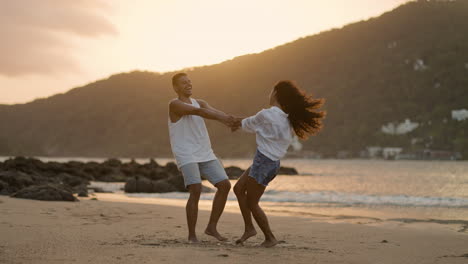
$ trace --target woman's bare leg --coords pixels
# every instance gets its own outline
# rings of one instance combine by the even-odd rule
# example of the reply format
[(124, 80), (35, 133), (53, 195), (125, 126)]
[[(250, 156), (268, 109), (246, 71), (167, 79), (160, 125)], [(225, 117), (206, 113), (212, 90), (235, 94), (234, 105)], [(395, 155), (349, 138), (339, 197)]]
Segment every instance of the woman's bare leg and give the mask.
[(237, 244), (242, 243), (251, 237), (256, 235), (257, 233), (253, 224), (252, 219), (252, 215), (247, 203), (247, 193), (246, 195), (247, 187), (247, 181), (249, 176), (250, 168), (243, 173), (237, 182), (234, 187), (234, 191), (236, 196), (238, 200), (239, 206), (244, 220), (245, 228), (244, 233), (241, 238), (236, 241)]
[(259, 201), (265, 190), (265, 186), (257, 183), (255, 179), (248, 177), (247, 184), (247, 202), (250, 209), (257, 223), (261, 229), (265, 236), (265, 241), (261, 245), (265, 247), (272, 247), (279, 243), (278, 242), (272, 232), (269, 225), (268, 220), (263, 210), (259, 205)]

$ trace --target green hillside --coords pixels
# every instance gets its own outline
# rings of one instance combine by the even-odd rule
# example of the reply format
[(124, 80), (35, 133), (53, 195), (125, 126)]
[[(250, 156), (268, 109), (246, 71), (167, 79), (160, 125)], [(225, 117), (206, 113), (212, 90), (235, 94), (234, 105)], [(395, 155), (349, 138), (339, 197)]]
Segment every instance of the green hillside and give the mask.
[[(403, 147), (405, 151), (415, 151), (427, 148), (460, 152), (468, 159), (468, 120), (456, 121), (451, 119), (451, 110), (468, 109), (468, 0), (459, 1), (425, 1), (411, 2), (381, 16), (311, 36), (256, 54), (246, 55), (215, 65), (195, 68), (187, 71), (194, 85), (194, 97), (204, 99), (224, 111), (238, 115), (250, 115), (267, 106), (269, 90), (279, 79), (292, 79), (315, 96), (326, 98), (327, 118), (322, 132), (304, 143), (304, 148), (332, 158), (339, 150), (346, 150), (355, 155), (368, 146), (382, 146)], [(99, 156), (138, 157), (157, 156), (171, 156), (167, 125), (167, 102), (175, 96), (169, 80), (174, 73), (130, 72), (115, 75), (62, 94), (20, 105), (0, 105), (0, 155)], [(254, 152), (254, 136), (237, 133), (233, 134), (227, 129), (214, 121), (207, 121), (215, 152), (224, 157), (244, 157)], [(381, 132), (381, 127), (390, 122), (398, 123), (408, 119), (421, 125), (416, 130), (404, 135), (386, 135)]]

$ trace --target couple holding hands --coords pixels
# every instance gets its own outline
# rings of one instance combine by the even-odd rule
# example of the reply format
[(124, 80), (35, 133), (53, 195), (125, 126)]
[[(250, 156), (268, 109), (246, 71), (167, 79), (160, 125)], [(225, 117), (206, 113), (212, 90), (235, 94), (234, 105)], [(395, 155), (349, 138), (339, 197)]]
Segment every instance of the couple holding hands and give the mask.
[(222, 241), (228, 240), (217, 231), (217, 224), (224, 209), (231, 184), (221, 163), (215, 155), (212, 149), (208, 133), (203, 118), (220, 121), (230, 127), (233, 132), (240, 128), (244, 131), (256, 134), (257, 150), (251, 166), (240, 177), (234, 187), (234, 192), (238, 200), (245, 226), (244, 234), (235, 242), (241, 244), (249, 238), (257, 234), (252, 221), (252, 215), (264, 234), (266, 240), (260, 245), (264, 247), (274, 247), (278, 242), (270, 228), (267, 217), (259, 204), (260, 199), (269, 183), (276, 177), (280, 167), (280, 159), (284, 157), (295, 135), (302, 139), (315, 134), (321, 129), (324, 112), (317, 110), (323, 105), (324, 99), (314, 99), (303, 91), (292, 81), (280, 81), (273, 88), (269, 97), (270, 108), (262, 110), (253, 116), (244, 118), (230, 116), (210, 106), (206, 101), (192, 98), (192, 84), (187, 74), (179, 73), (172, 77), (172, 86), (179, 97), (169, 102), (169, 118), (168, 122), (171, 146), (177, 165), (183, 176), (185, 185), (190, 194), (186, 207), (187, 221), (189, 233), (188, 239), (189, 243), (198, 243), (195, 229), (198, 215), (198, 204), (201, 193), (201, 175), (217, 188), (214, 198), (210, 218), (205, 233)]

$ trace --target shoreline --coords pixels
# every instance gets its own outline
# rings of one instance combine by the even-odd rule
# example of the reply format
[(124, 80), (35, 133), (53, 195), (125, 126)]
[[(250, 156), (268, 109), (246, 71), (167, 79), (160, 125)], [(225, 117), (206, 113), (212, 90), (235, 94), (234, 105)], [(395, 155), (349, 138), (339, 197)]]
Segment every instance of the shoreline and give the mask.
[[(280, 204), (273, 202), (265, 202), (261, 201), (260, 204), (266, 213), (273, 216), (292, 217), (304, 218), (315, 222), (332, 223), (341, 223), (376, 226), (388, 226), (414, 227), (419, 228), (420, 225), (429, 225), (434, 228), (451, 232), (468, 233), (468, 220), (462, 219), (454, 219), (433, 217), (427, 218), (421, 217), (417, 217), (416, 214), (410, 215), (407, 213), (398, 213), (398, 210), (404, 209), (411, 210), (418, 210), (430, 209), (433, 215), (434, 210), (442, 210), (445, 208), (400, 208), (390, 206), (372, 210), (366, 207), (360, 208), (338, 208), (334, 207), (328, 208), (310, 207), (311, 211), (295, 210), (291, 210), (291, 206), (296, 209), (298, 205), (292, 205), (288, 203)], [(135, 196), (131, 194), (119, 193), (96, 193), (94, 197), (102, 201), (157, 205), (168, 205), (181, 208), (185, 207), (186, 199), (182, 199)], [(231, 213), (240, 214), (237, 201), (228, 200), (225, 211)], [(212, 200), (200, 200), (199, 206), (200, 210), (210, 211), (211, 209)], [(443, 211), (438, 215), (443, 215)], [(393, 210), (395, 212), (388, 212)]]
[(466, 263), (468, 237), (466, 233), (449, 232), (423, 224), (416, 224), (417, 228), (409, 228), (399, 225), (381, 225), (375, 226), (344, 223), (329, 223), (315, 221), (302, 217), (268, 215), (276, 237), (283, 242), (273, 249), (258, 248), (264, 237), (257, 227), (258, 235), (241, 246), (237, 246), (233, 242), (243, 231), (242, 217), (239, 213), (225, 212), (220, 220), (219, 231), (229, 238), (229, 242), (220, 242), (201, 233), (208, 221), (209, 213), (201, 205), (197, 230), (202, 243), (198, 245), (190, 245), (186, 243), (185, 211), (178, 206), (105, 201), (106, 194), (98, 194), (98, 200), (83, 199), (79, 202), (52, 202), (18, 199), (0, 196), (0, 228), (2, 232), (0, 239), (0, 263), (90, 263), (187, 263), (187, 259), (195, 257), (200, 263), (251, 263), (253, 257), (256, 263), (415, 263)]
[[(13, 156), (0, 156), (0, 163), (11, 158), (21, 157), (34, 158), (46, 162), (50, 161), (63, 162), (73, 161), (86, 162), (90, 161), (101, 162), (111, 159), (117, 159), (123, 162), (130, 162), (132, 159), (139, 163), (143, 163), (148, 162), (151, 158), (162, 164), (175, 161), (173, 157), (150, 157), (152, 156), (144, 157), (82, 157), (78, 156), (74, 157), (58, 156), (27, 156), (15, 155)], [(319, 158), (297, 157), (287, 157), (281, 160), (283, 161), (303, 161), (307, 160), (314, 161), (365, 161), (388, 162), (444, 162), (468, 163), (468, 159), (459, 159), (455, 160), (445, 159), (395, 159), (395, 160), (380, 158)], [(234, 160), (239, 161), (251, 161), (253, 157), (218, 157), (222, 162)]]

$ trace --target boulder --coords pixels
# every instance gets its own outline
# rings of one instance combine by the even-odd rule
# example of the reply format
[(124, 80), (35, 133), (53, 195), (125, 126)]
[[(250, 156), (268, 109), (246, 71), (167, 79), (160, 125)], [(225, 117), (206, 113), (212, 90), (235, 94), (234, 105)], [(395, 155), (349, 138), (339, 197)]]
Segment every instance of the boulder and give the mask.
[(34, 182), (33, 178), (29, 175), (19, 171), (3, 171), (5, 172), (0, 172), (0, 181), (4, 182), (4, 189), (2, 189), (2, 193), (6, 194), (10, 194), (15, 192), (23, 188), (30, 186), (34, 184)]
[(76, 194), (80, 197), (88, 197), (88, 189), (86, 185), (80, 185), (73, 188), (73, 190), (74, 193), (78, 193)]
[(188, 192), (188, 191), (185, 187), (184, 181), (183, 177), (181, 173), (177, 171), (177, 173), (175, 174), (171, 174), (168, 179), (168, 182), (173, 185), (178, 192)]
[(8, 183), (4, 182), (5, 181), (0, 180), (0, 195), (9, 195), (8, 186), (9, 188)]
[(136, 177), (131, 177), (126, 180), (126, 183), (124, 187), (124, 191), (127, 193), (136, 193), (137, 191), (137, 184), (136, 186), (137, 181)]
[(103, 162), (102, 165), (107, 166), (114, 167), (118, 167), (122, 166), (122, 162), (118, 159), (112, 158), (113, 159), (109, 159)]
[(283, 175), (298, 175), (298, 173), (296, 169), (295, 168), (287, 167), (280, 167), (280, 169), (278, 173), (278, 174)]
[(153, 181), (152, 186), (153, 187), (152, 192), (159, 193), (175, 192), (176, 190), (176, 188), (166, 180), (156, 180), (158, 181)]
[(161, 166), (152, 158), (151, 158), (149, 163), (148, 166), (148, 167), (152, 169), (158, 168)]
[(153, 185), (152, 181), (145, 177), (141, 176), (135, 176), (137, 177), (128, 178), (127, 180), (124, 188), (125, 192), (130, 193), (149, 193), (153, 192)]
[(240, 167), (231, 166), (226, 168), (225, 169), (225, 170), (230, 180), (231, 179), (238, 179), (244, 172), (245, 171), (239, 168)]
[(73, 187), (80, 185), (87, 184), (88, 182), (87, 180), (83, 180), (82, 178), (71, 175), (67, 173), (61, 173), (57, 176), (62, 182), (62, 183), (67, 185)]
[(144, 193), (151, 193), (153, 189), (152, 182), (148, 178), (144, 177), (137, 177), (136, 188), (137, 186), (137, 192)]
[(151, 170), (150, 171), (148, 176), (151, 180), (155, 180), (168, 179), (170, 175), (164, 168), (159, 167)]
[(12, 197), (19, 198), (38, 200), (49, 201), (79, 201), (75, 196), (73, 196), (72, 192), (68, 190), (62, 186), (58, 185), (47, 184), (47, 185), (30, 186), (19, 191), (13, 194)]
[(168, 173), (173, 174), (179, 173), (179, 170), (177, 166), (174, 162), (168, 162), (165, 167), (165, 168)]

